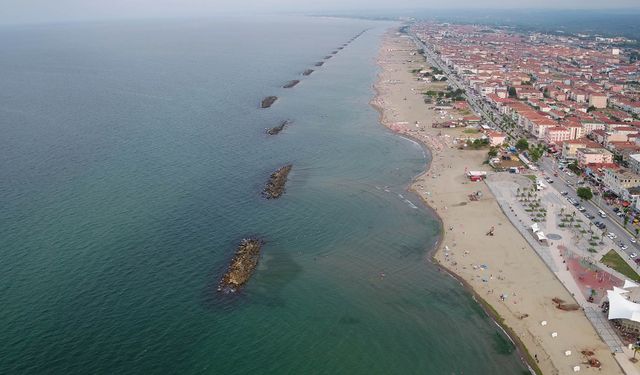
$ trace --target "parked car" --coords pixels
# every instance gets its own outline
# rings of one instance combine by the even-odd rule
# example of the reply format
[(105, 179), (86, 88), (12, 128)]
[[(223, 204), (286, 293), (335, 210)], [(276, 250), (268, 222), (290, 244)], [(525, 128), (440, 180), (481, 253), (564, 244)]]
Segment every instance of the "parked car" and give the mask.
[(617, 238), (617, 235), (613, 234), (615, 233), (609, 232), (607, 235), (607, 237), (611, 238), (609, 239), (613, 239)]
[(560, 194), (564, 196), (565, 196), (569, 193), (566, 191), (561, 191)]
[(637, 240), (634, 238), (630, 238), (630, 242), (635, 244), (636, 242), (637, 244)]
[(586, 210), (583, 206), (579, 206), (581, 207), (578, 207), (578, 210), (581, 212), (587, 211)]
[(632, 258), (636, 258), (637, 256), (638, 255), (634, 252), (630, 254), (631, 259)]

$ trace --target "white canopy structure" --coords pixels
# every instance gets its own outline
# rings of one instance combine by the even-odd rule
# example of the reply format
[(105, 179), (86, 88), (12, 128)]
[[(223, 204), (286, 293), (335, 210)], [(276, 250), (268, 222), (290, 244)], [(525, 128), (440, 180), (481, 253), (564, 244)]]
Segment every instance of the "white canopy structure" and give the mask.
[[(606, 291), (609, 304), (608, 320), (617, 319), (624, 319), (636, 322), (640, 322), (640, 304), (631, 301), (627, 299), (627, 295), (631, 291), (620, 288), (614, 287), (614, 289)], [(632, 284), (634, 288), (638, 286), (634, 283), (628, 281), (624, 283), (626, 288), (628, 282)]]
[(531, 229), (533, 233), (535, 233), (539, 231), (540, 231), (540, 229), (538, 223), (534, 223), (531, 225)]
[(541, 231), (540, 231), (536, 232), (536, 233), (538, 241), (546, 241), (547, 239), (547, 238), (543, 232)]
[(624, 289), (635, 287), (638, 287), (639, 285), (629, 280), (625, 280), (625, 282), (623, 286), (623, 290)]

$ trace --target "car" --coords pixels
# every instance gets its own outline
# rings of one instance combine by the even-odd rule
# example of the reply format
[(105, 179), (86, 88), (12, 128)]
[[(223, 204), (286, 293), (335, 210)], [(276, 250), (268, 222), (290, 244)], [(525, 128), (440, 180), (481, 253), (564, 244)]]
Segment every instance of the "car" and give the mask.
[(552, 179), (547, 179), (547, 182), (551, 184), (554, 182)]
[(586, 210), (583, 206), (579, 206), (581, 207), (578, 207), (578, 210), (581, 212), (587, 211)]
[(594, 219), (595, 217), (595, 216), (589, 213), (587, 213), (585, 214), (588, 219)]
[(617, 207), (615, 207), (614, 206), (613, 211), (617, 213), (618, 212), (621, 210)]
[(617, 238), (617, 235), (613, 234), (615, 233), (610, 232), (606, 235), (610, 238), (613, 239)]
[(637, 240), (634, 238), (630, 238), (630, 242), (635, 244), (636, 242), (637, 244)]
[(619, 245), (622, 250), (624, 250), (628, 249), (627, 245), (623, 244), (625, 243), (620, 243)]
[(631, 259), (632, 258), (636, 258), (637, 256), (638, 255), (634, 252), (630, 254)]
[(579, 206), (579, 202), (575, 201), (571, 204), (574, 205), (576, 207), (578, 207)]
[(560, 194), (564, 196), (565, 196), (569, 193), (566, 191), (561, 191)]
[(615, 214), (619, 217), (623, 217), (624, 215), (625, 214), (621, 211), (619, 211)]

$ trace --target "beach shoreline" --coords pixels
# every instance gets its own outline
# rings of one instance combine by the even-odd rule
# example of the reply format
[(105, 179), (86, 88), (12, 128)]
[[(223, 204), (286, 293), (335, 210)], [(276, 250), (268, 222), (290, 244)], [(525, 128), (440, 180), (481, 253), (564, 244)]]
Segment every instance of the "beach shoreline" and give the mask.
[[(375, 96), (370, 103), (378, 112), (380, 124), (396, 134), (416, 142), (431, 156), (423, 171), (414, 177), (406, 190), (417, 195), (425, 206), (434, 213), (440, 225), (440, 237), (427, 253), (427, 259), (461, 284), (494, 322), (511, 340), (523, 362), (532, 373), (573, 373), (572, 366), (581, 361), (567, 357), (565, 352), (569, 347), (579, 354), (581, 347), (597, 350), (598, 357), (611, 373), (620, 373), (620, 368), (583, 314), (561, 314), (550, 304), (552, 295), (571, 300), (572, 296), (546, 267), (503, 213), (485, 184), (473, 185), (473, 189), (480, 188), (484, 198), (482, 204), (488, 212), (478, 212), (478, 202), (460, 202), (460, 193), (469, 193), (469, 184), (463, 176), (462, 167), (483, 168), (478, 161), (484, 159), (486, 151), (457, 150), (451, 142), (454, 136), (462, 134), (460, 129), (451, 131), (431, 128), (436, 119), (436, 111), (428, 109), (422, 98), (420, 87), (426, 85), (416, 80), (409, 69), (429, 65), (420, 56), (406, 51), (418, 49), (413, 41), (398, 34), (394, 28), (383, 36), (377, 62), (379, 70), (374, 87)], [(563, 321), (582, 332), (568, 336), (560, 342), (540, 337), (540, 321), (545, 319)], [(496, 244), (488, 246), (481, 236), (485, 230), (464, 220), (469, 216), (489, 221), (493, 224), (504, 225), (498, 230), (508, 232), (506, 236), (490, 237)], [(489, 284), (513, 290), (513, 304), (520, 302), (521, 306), (511, 307), (503, 299), (501, 304), (490, 300), (495, 297), (494, 288), (488, 289)], [(498, 281), (477, 275), (476, 265), (486, 261), (491, 258), (491, 266), (499, 269)], [(514, 252), (518, 246), (524, 251), (517, 256), (524, 258), (517, 267), (499, 257), (508, 258), (504, 251)], [(531, 290), (537, 275), (544, 272), (546, 290)], [(526, 276), (518, 281), (518, 273), (525, 271), (528, 262), (535, 263)], [(464, 252), (463, 260), (453, 257), (460, 247), (472, 249)], [(460, 226), (464, 238), (457, 237), (454, 227)], [(522, 270), (509, 272), (506, 268), (513, 266)], [(527, 304), (525, 313), (518, 309)], [(450, 184), (457, 184), (454, 189), (449, 188)], [(482, 259), (478, 259), (476, 253), (481, 253)], [(467, 236), (464, 231), (474, 232)], [(541, 317), (533, 320), (530, 316)], [(436, 204), (435, 198), (442, 200)], [(498, 245), (502, 250), (496, 251)]]
[[(522, 362), (532, 374), (542, 374), (535, 361), (524, 344), (513, 331), (511, 328), (504, 323), (504, 318), (500, 316), (497, 312), (467, 281), (437, 260), (436, 255), (443, 250), (444, 244), (443, 240), (446, 233), (443, 219), (415, 187), (416, 182), (430, 171), (433, 160), (433, 154), (431, 148), (420, 139), (406, 134), (396, 135), (414, 142), (420, 146), (428, 157), (429, 161), (425, 162), (425, 167), (421, 172), (414, 176), (405, 189), (416, 196), (420, 201), (425, 209), (431, 212), (437, 220), (439, 233), (436, 242), (431, 246), (427, 248), (427, 260), (438, 267), (438, 271), (444, 273), (460, 284), (480, 306), (485, 313), (512, 343), (516, 349)], [(375, 95), (369, 104), (378, 112), (380, 125), (391, 131), (389, 124), (385, 118), (385, 109), (378, 101), (383, 95), (378, 86), (382, 79), (382, 74), (378, 73), (373, 88)], [(380, 66), (379, 62), (376, 63)]]

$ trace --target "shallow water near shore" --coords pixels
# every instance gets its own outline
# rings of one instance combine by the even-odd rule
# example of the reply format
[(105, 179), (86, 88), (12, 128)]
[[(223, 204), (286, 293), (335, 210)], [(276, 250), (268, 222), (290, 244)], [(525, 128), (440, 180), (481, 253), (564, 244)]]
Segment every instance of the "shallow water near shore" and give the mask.
[[(0, 181), (0, 278), (4, 332), (0, 345), (0, 373), (131, 374), (168, 373), (193, 374), (520, 374), (526, 369), (511, 346), (466, 290), (426, 260), (437, 238), (440, 224), (406, 188), (428, 161), (420, 146), (383, 129), (371, 105), (380, 35), (394, 24), (359, 20), (291, 17), (186, 21), (155, 21), (0, 28), (0, 131)], [(254, 235), (266, 240), (256, 274), (239, 294), (227, 296), (216, 293), (217, 284), (241, 238)], [(267, 201), (260, 194), (271, 172), (288, 163), (294, 164), (283, 197)], [(319, 67), (313, 65), (365, 29), (370, 29)], [(264, 131), (287, 119), (293, 120), (279, 135), (267, 136)], [(261, 100), (271, 94), (279, 97), (270, 109), (259, 109)], [(281, 86), (296, 78), (302, 82), (287, 90)], [(315, 71), (307, 77), (301, 73), (312, 67)]]

